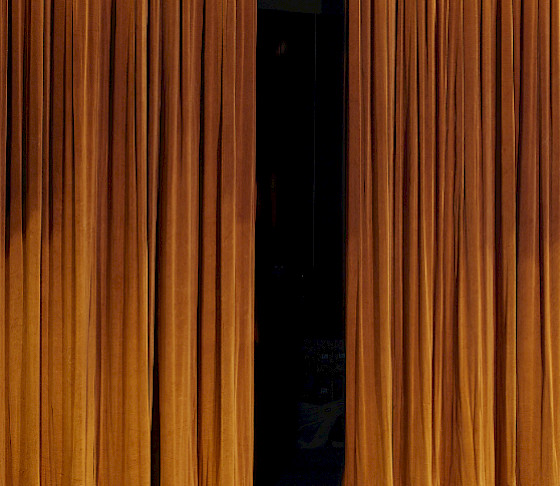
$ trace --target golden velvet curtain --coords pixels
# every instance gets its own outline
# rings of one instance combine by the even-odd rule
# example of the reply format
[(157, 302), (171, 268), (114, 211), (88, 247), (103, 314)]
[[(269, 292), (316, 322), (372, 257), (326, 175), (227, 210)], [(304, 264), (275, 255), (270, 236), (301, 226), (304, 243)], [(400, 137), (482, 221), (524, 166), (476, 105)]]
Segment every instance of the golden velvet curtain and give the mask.
[(437, 0), (349, 0), (347, 332), (347, 428), (345, 485), (560, 485), (560, 2), (556, 0)]
[[(139, 0), (1, 0), (0, 5), (0, 485), (149, 485), (153, 471), (163, 485), (243, 485), (252, 483), (254, 180), (254, 118), (256, 6), (254, 0), (221, 1)], [(150, 447), (152, 422), (159, 424), (160, 457), (152, 460)], [(152, 374), (157, 329), (159, 386), (154, 389)], [(159, 393), (158, 417), (151, 417), (154, 394)]]

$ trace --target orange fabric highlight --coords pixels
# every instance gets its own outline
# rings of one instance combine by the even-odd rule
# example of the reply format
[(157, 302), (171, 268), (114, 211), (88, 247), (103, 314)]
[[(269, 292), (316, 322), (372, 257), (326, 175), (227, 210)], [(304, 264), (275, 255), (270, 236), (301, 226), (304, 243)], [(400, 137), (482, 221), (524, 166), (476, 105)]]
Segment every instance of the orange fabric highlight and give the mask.
[[(55, 485), (149, 485), (155, 467), (163, 485), (190, 484), (248, 485), (252, 483), (253, 427), (253, 286), (254, 262), (256, 1), (231, 2), (119, 0), (0, 1), (0, 382), (0, 484), (8, 486)], [(154, 385), (155, 328), (158, 334), (160, 454), (157, 465), (150, 455)]]
[(347, 331), (347, 396), (346, 485), (560, 485), (559, 453), (560, 385), (560, 119), (560, 33), (558, 0), (516, 2), (485, 0), (477, 2), (418, 0), (403, 2), (379, 0), (349, 0)]

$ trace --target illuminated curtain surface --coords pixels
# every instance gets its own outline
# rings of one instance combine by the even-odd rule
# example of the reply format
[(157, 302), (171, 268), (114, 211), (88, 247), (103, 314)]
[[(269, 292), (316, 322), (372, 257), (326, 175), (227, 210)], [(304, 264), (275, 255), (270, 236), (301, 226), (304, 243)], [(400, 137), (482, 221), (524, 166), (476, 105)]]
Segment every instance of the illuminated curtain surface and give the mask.
[[(254, 107), (256, 6), (252, 0), (222, 1), (72, 0), (1, 0), (0, 5), (0, 484), (8, 486), (57, 485), (148, 485), (160, 475), (162, 485), (244, 485), (252, 483), (254, 179)], [(151, 458), (151, 440), (159, 441), (159, 454)], [(155, 342), (157, 346), (158, 379), (154, 387)]]
[(349, 0), (347, 331), (347, 398), (346, 485), (560, 485), (560, 2), (556, 0), (497, 1)]

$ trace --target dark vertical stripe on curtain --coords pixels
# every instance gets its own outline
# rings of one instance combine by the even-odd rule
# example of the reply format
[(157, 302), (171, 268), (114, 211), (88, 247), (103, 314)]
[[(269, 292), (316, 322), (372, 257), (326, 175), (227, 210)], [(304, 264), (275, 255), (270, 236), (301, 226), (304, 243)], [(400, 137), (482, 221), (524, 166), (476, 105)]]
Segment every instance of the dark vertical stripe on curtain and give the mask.
[(153, 126), (160, 123), (161, 137), (153, 137), (152, 163), (159, 161), (159, 209), (158, 294), (157, 313), (159, 348), (160, 463), (162, 484), (211, 484), (236, 485), (252, 483), (253, 415), (253, 304), (255, 161), (255, 95), (256, 7), (253, 2), (171, 2), (153, 3), (151, 35), (162, 44), (151, 44), (158, 67), (154, 67), (153, 98), (162, 100), (153, 109)]
[[(0, 411), (0, 483), (8, 485), (59, 484), (148, 484), (157, 477), (161, 484), (252, 484), (253, 320), (255, 124), (254, 101), (256, 6), (253, 0), (223, 1), (74, 0), (20, 1), (1, 0), (0, 5)], [(158, 411), (160, 459), (152, 464), (151, 437), (154, 410)], [(158, 408), (153, 408), (154, 334), (158, 326)]]
[(406, 1), (349, 0), (347, 324), (347, 433), (345, 485), (433, 484), (556, 484), (560, 483), (558, 419), (560, 415), (559, 335), (560, 185), (559, 1), (553, 0)]

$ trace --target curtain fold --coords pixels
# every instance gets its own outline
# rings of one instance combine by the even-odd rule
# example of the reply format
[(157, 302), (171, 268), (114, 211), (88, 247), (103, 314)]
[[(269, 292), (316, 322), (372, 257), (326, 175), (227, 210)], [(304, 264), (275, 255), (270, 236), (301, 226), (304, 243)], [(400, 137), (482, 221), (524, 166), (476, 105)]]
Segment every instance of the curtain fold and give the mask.
[(255, 95), (256, 7), (253, 1), (242, 0), (237, 2), (167, 1), (153, 4), (151, 39), (150, 47), (160, 52), (159, 63), (150, 81), (160, 104), (150, 119), (161, 135), (152, 139), (160, 146), (149, 151), (159, 167), (159, 257), (157, 314), (159, 351), (159, 380), (161, 475), (162, 484), (252, 485), (253, 431), (253, 365), (254, 237), (256, 184), (255, 179)]
[(345, 485), (435, 484), (447, 485), (528, 484), (551, 485), (560, 483), (558, 421), (560, 417), (560, 279), (560, 69), (559, 4), (558, 0), (406, 1), (349, 0), (348, 111), (347, 378), (347, 428)]
[[(249, 484), (252, 480), (254, 203), (255, 189), (254, 65), (256, 4), (250, 0), (231, 2), (119, 0), (89, 0), (13, 1), (0, 1), (0, 382), (0, 483), (5, 485), (62, 484), (151, 484), (152, 473), (163, 484)], [(162, 454), (152, 459), (150, 450), (153, 433), (158, 435)], [(157, 331), (159, 380), (154, 390), (153, 369)], [(158, 417), (152, 417), (154, 393), (159, 397)], [(152, 432), (153, 421), (161, 426)]]

